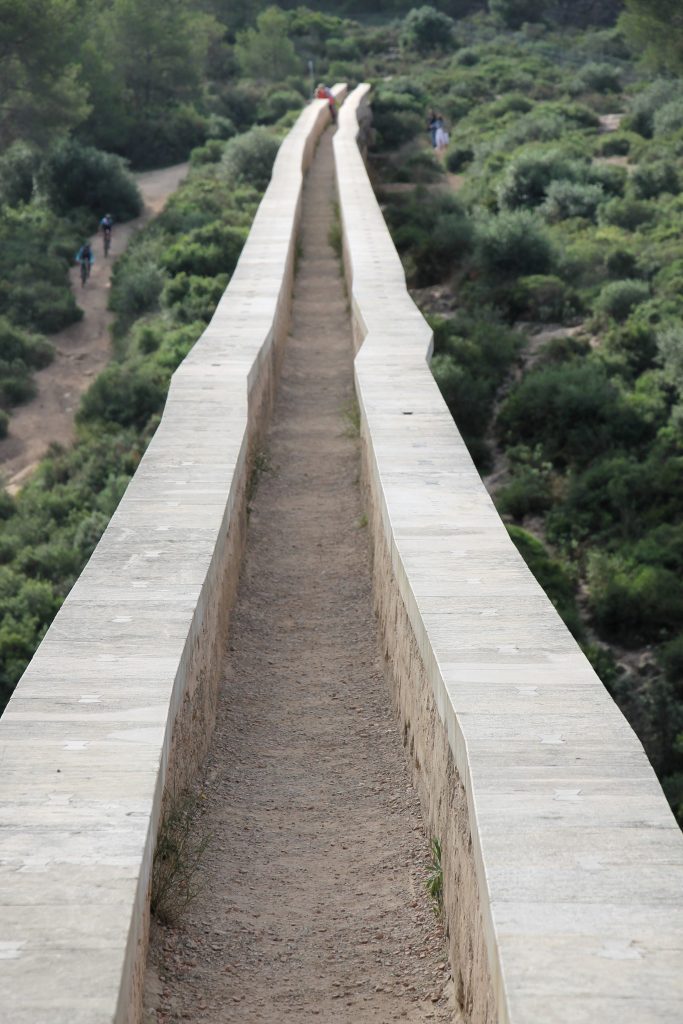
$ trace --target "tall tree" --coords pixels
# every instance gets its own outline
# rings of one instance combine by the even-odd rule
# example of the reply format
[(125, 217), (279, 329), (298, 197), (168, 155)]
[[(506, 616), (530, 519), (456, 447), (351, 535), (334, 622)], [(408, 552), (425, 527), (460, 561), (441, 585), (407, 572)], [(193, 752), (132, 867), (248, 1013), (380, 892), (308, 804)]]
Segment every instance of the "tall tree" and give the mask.
[(517, 29), (525, 22), (541, 21), (549, 6), (549, 0), (489, 0), (490, 13), (508, 28)]
[(88, 115), (88, 91), (80, 76), (78, 61), (78, 9), (74, 0), (0, 0), (0, 147), (4, 148), (16, 139), (21, 138), (40, 146), (49, 143), (54, 136), (80, 123)]
[(301, 70), (301, 63), (287, 34), (288, 24), (287, 16), (277, 7), (271, 6), (257, 17), (256, 28), (249, 28), (237, 34), (236, 56), (242, 72), (248, 77), (279, 81)]
[(683, 73), (683, 6), (680, 0), (625, 0), (626, 10), (621, 17), (619, 23), (635, 50), (644, 54), (645, 59), (656, 68), (678, 74)]
[(172, 107), (199, 100), (202, 94), (207, 56), (211, 40), (223, 38), (224, 28), (215, 19), (183, 0), (114, 0), (109, 4), (104, 2), (94, 17), (81, 51), (85, 77), (89, 83), (93, 106), (93, 113), (87, 126), (87, 135), (97, 145), (117, 151), (127, 151), (131, 136), (141, 136), (153, 125), (162, 125)]

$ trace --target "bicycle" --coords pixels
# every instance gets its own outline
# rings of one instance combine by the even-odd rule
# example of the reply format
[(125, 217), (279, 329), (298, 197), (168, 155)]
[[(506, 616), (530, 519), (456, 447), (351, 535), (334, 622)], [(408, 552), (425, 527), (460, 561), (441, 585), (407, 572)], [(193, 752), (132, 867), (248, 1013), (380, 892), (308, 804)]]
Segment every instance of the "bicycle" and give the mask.
[(80, 268), (81, 283), (84, 287), (90, 275), (93, 258), (91, 247), (86, 242), (77, 253), (75, 259)]

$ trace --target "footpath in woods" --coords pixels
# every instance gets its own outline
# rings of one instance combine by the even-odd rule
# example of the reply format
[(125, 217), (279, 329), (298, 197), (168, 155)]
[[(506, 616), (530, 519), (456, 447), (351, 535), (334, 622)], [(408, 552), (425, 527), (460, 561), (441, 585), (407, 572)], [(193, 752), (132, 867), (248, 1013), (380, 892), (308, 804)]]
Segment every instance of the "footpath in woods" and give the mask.
[(55, 349), (55, 357), (50, 365), (34, 374), (37, 390), (36, 397), (11, 411), (9, 436), (0, 442), (0, 479), (11, 493), (16, 493), (31, 475), (51, 443), (68, 446), (75, 439), (74, 420), (81, 396), (111, 359), (111, 344), (109, 330), (113, 317), (108, 308), (112, 263), (125, 249), (134, 233), (162, 210), (167, 200), (186, 175), (189, 165), (185, 163), (134, 175), (145, 205), (141, 216), (124, 224), (115, 224), (109, 258), (104, 258), (101, 235), (90, 239), (95, 259), (90, 278), (85, 287), (81, 286), (79, 266), (74, 265), (70, 272), (70, 284), (84, 313), (83, 319), (49, 338)]
[(457, 1022), (442, 928), (424, 887), (428, 863), (427, 839), (383, 671), (372, 604), (368, 544), (360, 498), (358, 444), (343, 416), (353, 397), (351, 328), (340, 266), (327, 240), (333, 214), (333, 167), (330, 131), (323, 138), (305, 186), (300, 260), (295, 285), (292, 321), (262, 473), (252, 505), (247, 550), (232, 625), (215, 735), (202, 778), (198, 782), (199, 830), (210, 838), (195, 881), (199, 894), (174, 925), (153, 924), (145, 994), (145, 1021), (164, 1024), (190, 1020), (193, 1024), (341, 1022)]

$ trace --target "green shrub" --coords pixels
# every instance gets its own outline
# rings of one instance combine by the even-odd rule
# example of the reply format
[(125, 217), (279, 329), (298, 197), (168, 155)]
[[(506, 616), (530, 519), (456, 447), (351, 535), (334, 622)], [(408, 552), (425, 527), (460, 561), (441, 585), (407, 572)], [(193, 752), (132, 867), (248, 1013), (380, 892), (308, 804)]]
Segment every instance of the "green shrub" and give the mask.
[(362, 50), (357, 40), (346, 38), (329, 38), (325, 44), (327, 56), (330, 60), (351, 61), (359, 60), (362, 56)]
[(534, 469), (525, 469), (518, 472), (496, 495), (496, 505), (500, 514), (509, 516), (520, 523), (528, 515), (541, 515), (552, 506), (552, 494), (547, 480), (543, 479)]
[(126, 366), (112, 364), (101, 373), (83, 396), (77, 418), (80, 423), (103, 422), (128, 427), (143, 428), (151, 416), (163, 409), (166, 393), (165, 383), (153, 369), (144, 365)]
[(38, 330), (50, 334), (58, 331), (81, 319), (83, 314), (77, 305), (74, 295), (63, 286), (55, 285), (47, 281), (35, 280), (31, 281), (28, 267), (24, 267), (28, 279), (23, 282), (0, 282), (0, 315), (4, 315), (17, 325)]
[(541, 20), (544, 12), (544, 4), (538, 0), (489, 0), (489, 9), (491, 13), (501, 24), (510, 29), (519, 29), (523, 23)]
[(133, 254), (124, 260), (119, 261), (115, 272), (109, 306), (116, 313), (126, 322), (144, 313), (157, 309), (164, 284), (164, 275), (157, 263), (142, 250)]
[(535, 365), (539, 367), (567, 363), (579, 357), (587, 356), (591, 352), (589, 340), (576, 335), (566, 335), (552, 338), (542, 346), (538, 353)]
[(36, 395), (36, 386), (25, 364), (20, 360), (8, 361), (0, 358), (0, 406), (7, 408), (28, 401)]
[(134, 181), (127, 171), (121, 158), (82, 144), (73, 139), (63, 139), (55, 145), (42, 165), (39, 176), (40, 184), (54, 209), (59, 213), (66, 213), (77, 207), (84, 207), (97, 216), (109, 211), (116, 221), (124, 221), (139, 215), (142, 209), (142, 199)]
[(520, 93), (513, 92), (503, 96), (490, 105), (490, 112), (496, 116), (501, 117), (508, 113), (523, 114), (530, 112), (534, 107), (533, 101), (526, 96)]
[(529, 371), (501, 406), (496, 427), (506, 444), (525, 444), (533, 448), (540, 447), (546, 460), (559, 467), (570, 465), (583, 466), (603, 452), (638, 442), (648, 436), (648, 428), (624, 400), (599, 363), (585, 358), (557, 366), (545, 366)]
[(196, 321), (209, 322), (228, 283), (229, 275), (223, 273), (213, 277), (198, 276), (181, 273), (173, 278), (165, 285), (162, 296), (162, 305), (173, 312), (174, 317), (181, 323), (189, 324)]
[(224, 142), (236, 134), (236, 129), (234, 124), (231, 119), (222, 115), (215, 113), (211, 113), (206, 121), (206, 134), (207, 138), (206, 145), (218, 142)]
[(531, 143), (554, 142), (561, 140), (568, 130), (568, 125), (561, 115), (555, 111), (545, 110), (539, 107), (511, 123), (498, 137), (498, 147), (502, 150), (507, 152)]
[(268, 94), (260, 104), (257, 113), (259, 120), (265, 123), (274, 123), (290, 111), (300, 111), (303, 106), (303, 100), (300, 93), (291, 89), (278, 89)]
[(54, 356), (54, 348), (47, 339), (31, 334), (13, 325), (5, 317), (0, 317), (0, 355), (2, 359), (11, 361), (20, 360), (28, 367), (38, 369), (49, 365)]
[(20, 203), (27, 203), (31, 200), (34, 189), (34, 179), (39, 166), (39, 158), (38, 153), (24, 142), (18, 140), (5, 150), (0, 157), (0, 206), (4, 204), (16, 206)]
[(619, 247), (608, 253), (605, 261), (605, 265), (607, 272), (611, 278), (623, 279), (628, 278), (633, 278), (637, 276), (638, 261), (636, 255), (627, 249)]
[(655, 333), (652, 328), (639, 322), (635, 319), (628, 318), (624, 323), (615, 324), (604, 334), (603, 343), (605, 351), (611, 355), (617, 355), (622, 360), (629, 377), (634, 378), (643, 373), (654, 366), (657, 350), (655, 338)]
[(402, 49), (416, 52), (423, 55), (433, 51), (446, 50), (452, 45), (454, 23), (451, 18), (431, 6), (425, 5), (419, 8), (412, 8), (404, 19), (401, 29), (399, 40)]
[(635, 231), (640, 227), (653, 221), (656, 216), (656, 211), (651, 203), (634, 198), (628, 197), (626, 198), (613, 198), (601, 206), (598, 213), (599, 223), (606, 225), (613, 225), (629, 231)]
[[(680, 475), (683, 471), (683, 458), (655, 448), (643, 460), (636, 454), (605, 454), (579, 473), (575, 473), (569, 478), (567, 491), (562, 502), (552, 510), (546, 522), (549, 539), (563, 543), (592, 539), (593, 544), (601, 541), (633, 539), (683, 517), (683, 495), (680, 488)], [(643, 555), (643, 561), (651, 555)]]
[(648, 530), (628, 549), (633, 558), (637, 561), (648, 564), (658, 565), (681, 575), (683, 571), (683, 523), (665, 523)]
[(653, 133), (655, 137), (666, 135), (670, 135), (683, 129), (683, 98), (676, 98), (665, 104), (654, 112), (652, 126), (653, 124)]
[(676, 165), (669, 161), (658, 161), (651, 164), (641, 164), (634, 171), (631, 177), (631, 182), (634, 193), (638, 199), (646, 200), (656, 198), (662, 193), (679, 194), (681, 188), (679, 175)]
[(677, 695), (679, 699), (683, 699), (683, 634), (680, 634), (661, 648), (659, 654), (660, 663), (665, 672), (667, 679), (676, 686)]
[(517, 157), (509, 164), (498, 190), (498, 200), (501, 207), (511, 210), (523, 208), (531, 208), (541, 205), (545, 199), (551, 182), (556, 179), (576, 180), (576, 162), (568, 159), (560, 150), (551, 150), (542, 153), (528, 152)]
[(491, 279), (507, 279), (535, 274), (549, 274), (556, 264), (556, 254), (550, 238), (541, 223), (530, 210), (504, 210), (498, 215), (484, 218), (478, 222), (476, 231), (475, 260), (478, 267)]
[(84, 562), (90, 558), (96, 547), (109, 522), (110, 516), (102, 511), (96, 509), (80, 521), (74, 535), (73, 545), (77, 552), (80, 560)]
[(520, 521), (527, 515), (540, 515), (551, 507), (553, 498), (552, 489), (552, 466), (543, 460), (540, 449), (531, 450), (527, 446), (521, 445), (510, 449), (507, 454), (510, 467), (510, 481), (495, 494), (495, 502), (499, 512)]
[(604, 191), (600, 185), (594, 185), (564, 180), (553, 180), (548, 187), (545, 200), (541, 208), (544, 215), (551, 221), (557, 221), (577, 217), (593, 220), (598, 207), (605, 197)]
[(497, 321), (494, 313), (484, 311), (480, 317), (460, 311), (448, 321), (437, 319), (431, 321), (434, 332), (435, 355), (430, 366), (443, 396), (478, 466), (484, 467), (489, 456), (487, 447), (481, 443), (490, 420), (497, 391), (517, 356), (521, 343), (520, 336)]
[(193, 149), (190, 155), (190, 162), (193, 167), (200, 166), (206, 164), (220, 163), (222, 158), (225, 146), (225, 142), (220, 139), (209, 139), (204, 145)]
[(442, 178), (444, 173), (442, 164), (431, 151), (420, 151), (410, 155), (406, 161), (400, 165), (395, 174), (395, 180), (409, 182), (416, 184), (424, 184), (433, 183)]
[(427, 128), (424, 112), (427, 97), (420, 87), (404, 79), (397, 79), (380, 87), (373, 99), (373, 125), (376, 135), (376, 147), (380, 150), (394, 150), (413, 139)]
[(637, 136), (632, 133), (624, 131), (606, 132), (599, 138), (596, 144), (596, 154), (603, 157), (621, 156), (625, 156), (630, 153), (634, 140)]
[(612, 64), (591, 62), (579, 69), (570, 85), (573, 93), (589, 92), (602, 93), (619, 92), (621, 87), (620, 76), (618, 71)]
[(30, 660), (40, 639), (34, 622), (30, 620), (19, 621), (12, 615), (7, 614), (0, 618), (0, 705), (6, 703)]
[(184, 236), (164, 251), (160, 260), (162, 266), (173, 276), (183, 272), (188, 274), (206, 277), (224, 273), (233, 274), (247, 235), (246, 229), (232, 227), (215, 222), (210, 225), (195, 229)]
[(510, 312), (514, 319), (532, 320), (544, 323), (561, 322), (575, 314), (578, 307), (577, 299), (560, 278), (552, 275), (533, 275), (521, 278), (516, 282), (510, 301)]
[(608, 164), (584, 165), (585, 180), (588, 184), (600, 186), (608, 196), (619, 197), (624, 195), (626, 185), (629, 178), (628, 171), (622, 166)]
[(628, 115), (622, 126), (646, 138), (651, 138), (654, 130), (654, 121), (656, 113), (662, 110), (675, 98), (680, 98), (682, 90), (680, 84), (668, 79), (657, 79), (647, 88), (636, 96), (633, 101)]
[(456, 143), (451, 145), (446, 154), (446, 165), (448, 170), (453, 173), (457, 173), (465, 169), (471, 163), (474, 158), (474, 151), (469, 145), (462, 143)]
[(9, 417), (6, 412), (0, 409), (0, 438), (4, 438), (7, 437), (9, 430)]
[(629, 647), (650, 641), (660, 641), (678, 628), (683, 618), (683, 584), (677, 575), (663, 568), (635, 563), (621, 556), (594, 552), (588, 560), (589, 605), (596, 627), (606, 639), (616, 640)]
[(16, 513), (16, 505), (13, 498), (4, 488), (0, 487), (0, 523), (9, 519)]
[(613, 281), (603, 287), (596, 302), (596, 310), (606, 314), (619, 322), (623, 322), (636, 306), (646, 301), (650, 296), (650, 289), (646, 282), (636, 279)]
[(391, 205), (386, 211), (387, 220), (396, 246), (403, 257), (411, 261), (412, 271), (409, 275), (411, 282), (419, 286), (425, 286), (442, 281), (455, 264), (465, 259), (473, 249), (473, 227), (457, 197), (448, 192), (429, 192), (419, 188), (406, 198)]
[(279, 141), (263, 127), (256, 127), (243, 134), (230, 139), (225, 148), (222, 164), (224, 172), (230, 181), (249, 184), (259, 189), (265, 189), (269, 182), (273, 166), (279, 147)]
[(475, 48), (469, 47), (464, 47), (458, 50), (454, 58), (454, 63), (463, 67), (472, 67), (477, 65), (481, 60), (479, 53)]
[(192, 149), (204, 143), (208, 135), (211, 122), (190, 103), (171, 106), (163, 106), (147, 109), (142, 116), (136, 119), (134, 129), (122, 148), (135, 167), (140, 169), (159, 167), (184, 160)]

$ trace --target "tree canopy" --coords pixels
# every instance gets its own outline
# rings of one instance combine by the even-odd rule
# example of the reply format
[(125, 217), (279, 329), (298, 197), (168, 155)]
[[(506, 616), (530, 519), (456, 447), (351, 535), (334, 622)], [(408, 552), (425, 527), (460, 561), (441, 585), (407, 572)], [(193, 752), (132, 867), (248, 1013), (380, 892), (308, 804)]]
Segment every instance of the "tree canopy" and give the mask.
[(653, 66), (659, 69), (679, 74), (683, 72), (683, 8), (679, 0), (625, 0), (626, 9), (620, 19), (620, 25), (635, 48), (644, 52), (645, 59)]

